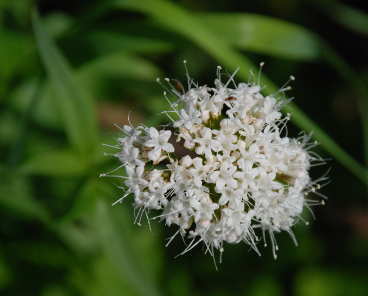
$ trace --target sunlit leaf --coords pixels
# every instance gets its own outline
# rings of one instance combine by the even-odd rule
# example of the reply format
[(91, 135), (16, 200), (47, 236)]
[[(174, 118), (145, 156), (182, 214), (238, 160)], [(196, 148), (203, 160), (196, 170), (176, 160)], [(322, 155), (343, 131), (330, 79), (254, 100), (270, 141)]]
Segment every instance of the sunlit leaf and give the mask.
[(296, 25), (274, 18), (255, 14), (237, 13), (213, 13), (209, 14), (200, 14), (201, 19), (212, 31), (216, 32), (216, 35), (225, 42), (242, 49), (290, 59), (305, 60), (312, 60), (320, 57), (320, 49), (319, 40), (312, 34), (300, 26)]
[(348, 294), (353, 295), (365, 295), (366, 291), (366, 287), (365, 278), (360, 276), (351, 277), (351, 275), (340, 272), (329, 270), (312, 269), (308, 270), (308, 269), (303, 271), (297, 275), (295, 291), (296, 295), (304, 296), (321, 295), (331, 296), (340, 295), (344, 295)]

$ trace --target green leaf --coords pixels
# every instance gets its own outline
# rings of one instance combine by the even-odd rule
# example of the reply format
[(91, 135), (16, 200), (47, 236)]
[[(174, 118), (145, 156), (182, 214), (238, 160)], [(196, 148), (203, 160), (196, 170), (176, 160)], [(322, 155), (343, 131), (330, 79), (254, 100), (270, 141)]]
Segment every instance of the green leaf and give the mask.
[(0, 204), (1, 208), (7, 209), (8, 211), (12, 211), (19, 216), (23, 216), (24, 218), (35, 219), (40, 220), (44, 222), (48, 222), (48, 214), (45, 208), (37, 201), (33, 198), (31, 194), (30, 185), (27, 181), (22, 175), (16, 174), (7, 170), (6, 173), (4, 167), (0, 171), (0, 176), (1, 180), (0, 185)]
[(12, 272), (10, 268), (11, 267), (7, 265), (9, 264), (6, 264), (3, 254), (0, 253), (0, 289), (2, 289), (6, 287), (12, 280)]
[[(349, 83), (355, 92), (358, 98), (358, 102), (363, 131), (363, 138), (365, 158), (365, 163), (368, 168), (368, 110), (368, 88), (364, 80), (353, 70), (351, 68), (329, 45), (325, 44), (323, 52), (324, 58), (340, 75), (341, 77)], [(368, 180), (368, 173), (367, 171), (366, 179)]]
[[(116, 0), (116, 6), (125, 9), (129, 9), (139, 11), (149, 15), (167, 29), (178, 32), (192, 41), (206, 51), (229, 69), (235, 69), (240, 67), (239, 75), (242, 79), (247, 80), (251, 70), (256, 73), (256, 69), (249, 60), (232, 49), (228, 43), (218, 38), (216, 33), (199, 18), (176, 5), (170, 2), (162, 0), (143, 0), (139, 1), (127, 0)], [(313, 132), (313, 137), (318, 140), (322, 147), (332, 155), (344, 166), (363, 182), (368, 185), (368, 174), (366, 169), (356, 161), (347, 153), (326, 133), (294, 104), (290, 102), (284, 109), (284, 111), (292, 113), (292, 119), (299, 127), (308, 132)], [(263, 75), (262, 81), (267, 87), (265, 91), (268, 94), (276, 92), (278, 88)]]
[(140, 295), (131, 286), (128, 278), (122, 277), (117, 271), (116, 264), (115, 264), (109, 260), (108, 256), (103, 255), (97, 257), (93, 262), (92, 266), (86, 270), (80, 269), (74, 272), (72, 280), (81, 292), (80, 295), (99, 296), (103, 295), (114, 296), (121, 296), (124, 290), (124, 296), (135, 296)]
[(83, 65), (77, 72), (77, 79), (84, 85), (89, 88), (96, 89), (96, 86), (105, 78), (110, 77), (122, 79), (122, 77), (141, 80), (152, 80), (160, 75), (161, 73), (159, 69), (151, 63), (135, 55), (124, 52), (119, 52), (102, 56), (91, 61)]
[(64, 126), (70, 142), (84, 158), (89, 159), (94, 156), (94, 151), (97, 145), (98, 139), (96, 117), (93, 102), (84, 89), (79, 86), (73, 78), (71, 70), (67, 62), (58, 50), (49, 36), (36, 13), (33, 13), (32, 17), (33, 27), (40, 55), (54, 90), (54, 98), (60, 113), (62, 117)]
[(327, 17), (331, 18), (338, 23), (350, 30), (364, 35), (368, 35), (368, 14), (360, 10), (347, 5), (343, 4), (338, 1), (334, 0), (315, 0), (310, 2), (307, 4), (311, 4), (320, 9), (325, 13)]
[[(75, 70), (73, 76), (78, 85), (84, 89), (88, 89), (89, 93), (93, 93), (94, 97), (105, 96), (106, 92), (103, 87), (109, 79), (120, 80), (124, 79), (153, 82), (158, 77), (162, 74), (159, 68), (149, 61), (145, 59), (127, 52), (122, 51), (103, 55), (85, 63)], [(55, 104), (55, 97), (52, 91), (52, 85), (45, 83), (42, 87), (36, 109), (32, 111), (31, 118), (41, 125), (58, 129), (62, 127), (62, 117), (58, 112), (58, 104)], [(36, 80), (30, 79), (19, 85), (10, 96), (9, 103), (23, 113), (27, 108), (37, 87)]]
[(306, 60), (313, 60), (320, 57), (320, 47), (319, 40), (312, 33), (300, 26), (283, 21), (270, 17), (260, 15), (243, 13), (212, 13), (210, 14), (200, 14), (199, 16), (204, 24), (217, 34), (218, 38), (227, 43), (238, 48), (265, 54), (289, 59)]
[(29, 159), (25, 161), (23, 165), (20, 168), (21, 171), (26, 174), (32, 174), (50, 176), (77, 176), (87, 172), (88, 165), (84, 161), (76, 152), (69, 149), (60, 149), (56, 150), (43, 151), (42, 153), (34, 155)]
[(333, 8), (332, 14), (331, 14), (335, 19), (338, 22), (342, 24), (346, 27), (356, 32), (368, 35), (368, 14), (362, 12), (358, 10), (343, 4), (336, 3)]
[[(328, 45), (322, 42), (323, 46), (323, 55), (325, 59), (330, 65), (336, 69), (339, 74), (354, 88), (358, 96), (359, 110), (361, 114), (361, 118), (363, 129), (365, 160), (366, 166), (368, 166), (368, 118), (366, 114), (368, 113), (368, 89), (364, 80), (362, 80), (360, 75), (356, 74), (346, 62)], [(312, 1), (311, 3), (324, 11), (328, 17), (330, 17), (345, 27), (353, 31), (363, 34), (368, 35), (368, 14), (365, 13), (334, 0), (322, 0), (320, 1)], [(368, 180), (368, 175), (366, 177)]]
[(9, 97), (9, 104), (17, 111), (22, 113), (26, 112), (30, 105), (34, 96), (34, 93), (40, 88), (37, 101), (37, 108), (32, 109), (30, 116), (31, 120), (36, 122), (42, 126), (55, 128), (62, 129), (63, 125), (62, 126), (60, 115), (57, 111), (58, 109), (54, 99), (50, 84), (44, 83), (40, 86), (38, 81), (33, 78), (26, 80), (18, 85), (12, 92)]
[(83, 217), (86, 213), (90, 213), (95, 210), (97, 201), (105, 196), (112, 196), (114, 193), (112, 187), (104, 180), (93, 177), (85, 181), (77, 197), (73, 201), (73, 203), (70, 208), (64, 216), (59, 219), (59, 223), (68, 223), (76, 219)]
[(8, 30), (4, 28), (0, 28), (0, 66), (0, 98), (4, 97), (2, 94), (6, 91), (8, 87), (9, 81), (14, 75), (24, 72), (33, 65), (34, 61), (33, 56), (29, 57), (34, 50), (34, 46), (30, 37), (31, 36), (14, 31)]
[(305, 296), (320, 295), (328, 296), (351, 295), (366, 295), (366, 281), (365, 274), (359, 275), (361, 274), (354, 275), (350, 274), (345, 271), (329, 270), (323, 270), (323, 268), (306, 269), (299, 273), (296, 277), (295, 295)]
[(120, 51), (136, 53), (146, 54), (164, 53), (173, 50), (173, 45), (166, 41), (161, 40), (157, 38), (146, 37), (123, 34), (109, 31), (100, 30), (89, 33), (86, 37), (87, 41), (93, 45), (96, 51), (105, 55), (110, 52), (115, 52)]
[[(157, 288), (147, 275), (146, 271), (140, 263), (140, 256), (137, 257), (133, 249), (134, 247), (130, 244), (131, 238), (126, 236), (122, 228), (117, 229), (117, 222), (112, 216), (111, 210), (108, 210), (106, 203), (99, 201), (97, 205), (96, 222), (97, 230), (100, 236), (100, 241), (105, 252), (108, 257), (114, 264), (121, 276), (128, 279), (128, 281), (133, 288), (141, 295), (160, 295)], [(145, 264), (149, 264), (149, 262), (145, 262)]]
[(76, 22), (70, 16), (59, 12), (55, 13), (53, 13), (46, 15), (43, 21), (44, 26), (47, 30), (48, 34), (54, 38), (62, 37), (64, 33), (68, 32), (74, 24)]

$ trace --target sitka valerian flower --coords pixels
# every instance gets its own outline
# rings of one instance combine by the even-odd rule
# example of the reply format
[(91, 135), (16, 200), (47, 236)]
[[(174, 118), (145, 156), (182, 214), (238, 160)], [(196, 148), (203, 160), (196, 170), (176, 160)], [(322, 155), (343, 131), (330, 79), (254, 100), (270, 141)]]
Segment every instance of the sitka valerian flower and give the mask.
[[(256, 83), (235, 83), (232, 75), (225, 83), (221, 78), (221, 68), (218, 69), (214, 87), (199, 86), (189, 78), (187, 91), (167, 79), (169, 92), (176, 96), (176, 101), (169, 100), (168, 93), (164, 93), (172, 109), (165, 111), (172, 123), (164, 127), (126, 126), (121, 129), (123, 134), (118, 141), (119, 151), (116, 155), (125, 168), (126, 176), (122, 177), (127, 192), (117, 203), (128, 196), (133, 196), (133, 203), (136, 208), (136, 222), (141, 223), (141, 218), (160, 219), (167, 225), (177, 227), (175, 234), (170, 238), (168, 244), (178, 235), (191, 240), (181, 255), (203, 242), (206, 251), (213, 256), (216, 249), (222, 253), (225, 243), (233, 243), (245, 242), (259, 254), (259, 241), (266, 245), (270, 240), (275, 258), (278, 248), (274, 233), (288, 232), (296, 244), (292, 228), (298, 221), (305, 221), (302, 215), (304, 209), (319, 204), (323, 204), (324, 196), (316, 191), (326, 180), (325, 176), (312, 182), (309, 172), (311, 167), (325, 162), (309, 149), (316, 143), (310, 143), (310, 137), (303, 135), (295, 139), (287, 137), (285, 131), (290, 115), (283, 116), (280, 109), (287, 100), (283, 98), (285, 89), (281, 89), (277, 97), (272, 95), (266, 96), (261, 93), (261, 87)], [(152, 210), (156, 213), (154, 217), (149, 217)]]

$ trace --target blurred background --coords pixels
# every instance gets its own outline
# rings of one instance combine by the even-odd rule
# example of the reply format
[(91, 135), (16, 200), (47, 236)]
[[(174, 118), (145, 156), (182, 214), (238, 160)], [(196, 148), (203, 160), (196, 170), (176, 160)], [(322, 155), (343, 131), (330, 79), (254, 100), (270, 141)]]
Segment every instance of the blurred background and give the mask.
[[(368, 5), (365, 1), (279, 0), (246, 1), (226, 0), (179, 1), (151, 0), (70, 0), (62, 1), (0, 0), (0, 295), (54, 296), (75, 295), (155, 295), (245, 295), (254, 296), (299, 295), (368, 295), (368, 201), (367, 186), (368, 132)], [(329, 198), (325, 206), (315, 208), (316, 219), (305, 213), (310, 225), (299, 224), (294, 228), (300, 245), (296, 248), (286, 233), (277, 236), (280, 247), (278, 260), (274, 260), (270, 248), (263, 249), (261, 258), (244, 245), (226, 246), (223, 261), (217, 272), (211, 259), (199, 246), (188, 255), (173, 259), (184, 247), (179, 238), (165, 249), (165, 239), (176, 231), (157, 222), (139, 227), (133, 224), (133, 211), (129, 200), (113, 208), (110, 204), (122, 195), (118, 179), (97, 178), (99, 174), (119, 165), (116, 159), (103, 153), (114, 153), (101, 143), (114, 144), (120, 132), (113, 124), (126, 125), (129, 113), (133, 123), (156, 125), (168, 122), (160, 112), (168, 108), (162, 94), (163, 90), (156, 82), (156, 77), (172, 77), (185, 82), (184, 59), (188, 61), (190, 75), (201, 84), (212, 84), (218, 64), (231, 73), (239, 66), (238, 81), (247, 80), (252, 69), (257, 72), (261, 61), (265, 62), (263, 82), (266, 94), (274, 92), (293, 74), (296, 78), (288, 95), (296, 98), (286, 111), (293, 113), (289, 133), (293, 137), (302, 129), (312, 131), (321, 144), (314, 151), (329, 159), (328, 166), (312, 169), (311, 176), (318, 179), (329, 167), (331, 183), (320, 191)]]

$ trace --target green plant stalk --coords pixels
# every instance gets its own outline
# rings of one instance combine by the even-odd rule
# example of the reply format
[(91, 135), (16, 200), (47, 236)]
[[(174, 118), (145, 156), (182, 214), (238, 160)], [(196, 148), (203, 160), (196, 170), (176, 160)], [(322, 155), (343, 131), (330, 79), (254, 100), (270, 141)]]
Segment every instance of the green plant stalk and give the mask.
[(341, 76), (345, 80), (349, 83), (356, 92), (356, 94), (358, 97), (358, 107), (362, 123), (363, 131), (363, 138), (365, 150), (365, 163), (368, 168), (368, 89), (365, 84), (351, 68), (329, 45), (323, 44), (322, 50), (322, 54), (325, 61), (329, 63)]
[[(226, 43), (219, 40), (212, 31), (207, 29), (205, 25), (199, 20), (179, 7), (167, 1), (159, 0), (143, 0), (139, 1), (129, 0), (116, 0), (116, 6), (125, 9), (130, 9), (148, 14), (161, 24), (172, 30), (179, 32), (194, 42), (220, 62), (229, 68), (234, 68), (240, 67), (239, 76), (247, 81), (251, 70), (255, 71), (255, 67), (246, 58), (235, 51)], [(313, 136), (321, 145), (324, 149), (332, 155), (344, 166), (360, 180), (368, 186), (367, 170), (342, 149), (339, 145), (311, 120), (294, 104), (290, 103), (284, 109), (284, 111), (292, 113), (292, 121), (301, 128), (309, 132), (313, 132)], [(266, 88), (268, 94), (277, 92), (278, 88), (269, 80), (263, 76), (262, 80)]]

